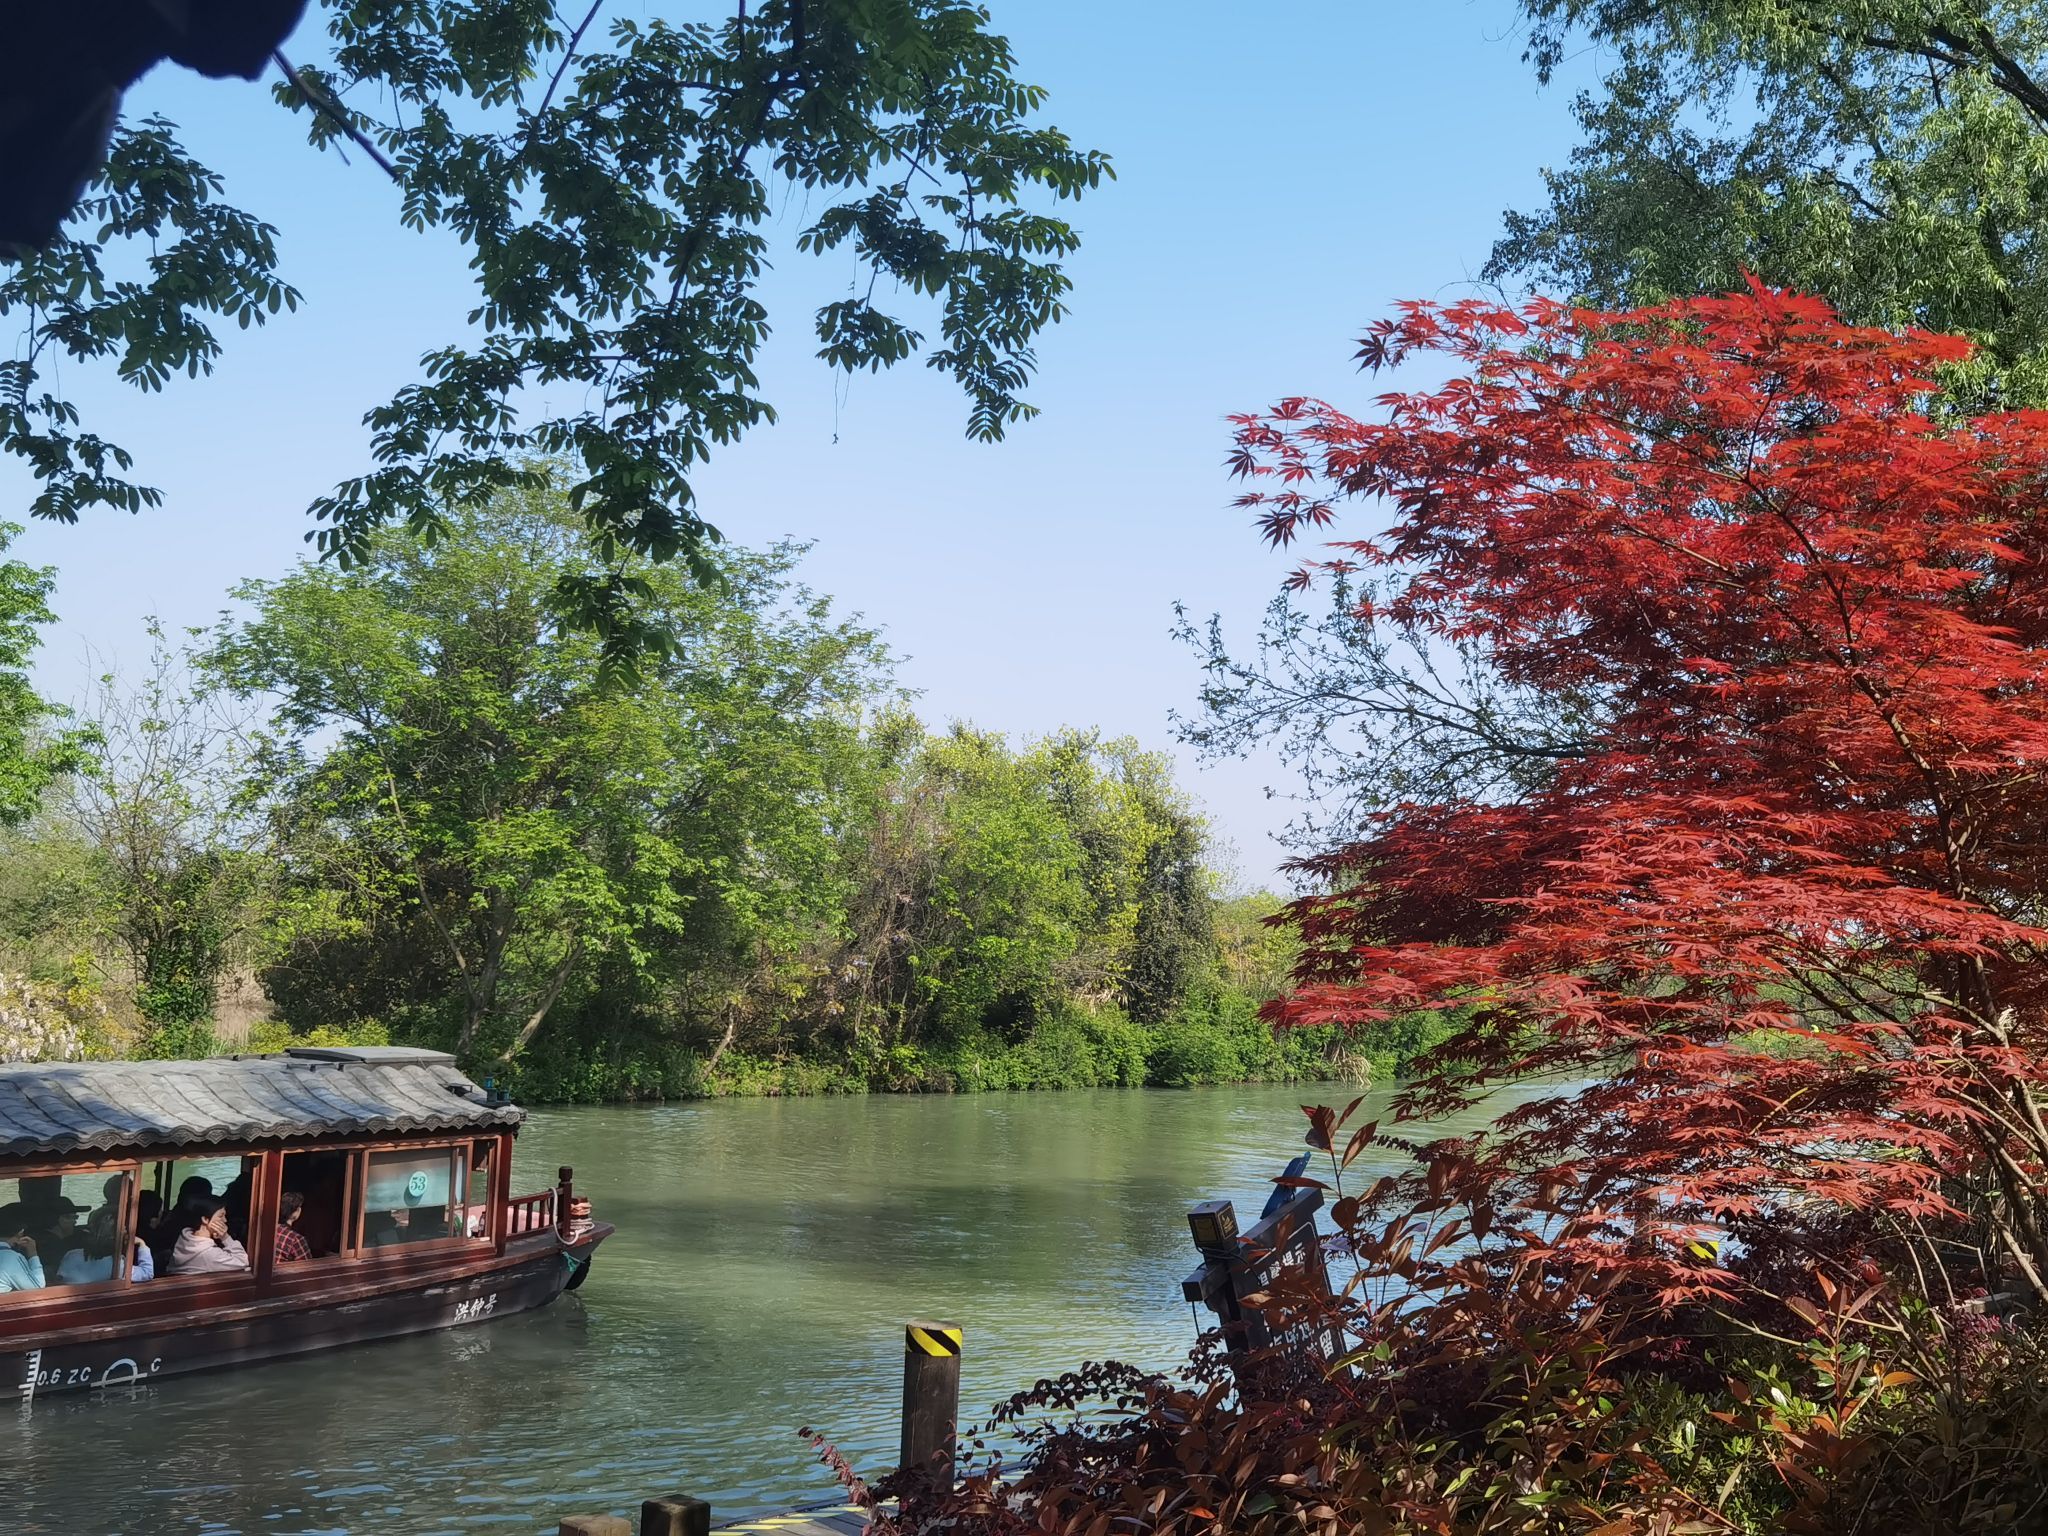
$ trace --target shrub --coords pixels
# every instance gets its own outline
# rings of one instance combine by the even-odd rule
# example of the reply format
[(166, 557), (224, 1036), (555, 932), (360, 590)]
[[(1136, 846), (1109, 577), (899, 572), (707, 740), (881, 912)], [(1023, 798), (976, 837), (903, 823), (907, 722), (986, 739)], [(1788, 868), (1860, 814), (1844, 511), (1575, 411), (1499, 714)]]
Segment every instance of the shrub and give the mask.
[[(701, 1056), (652, 1024), (619, 1023), (602, 1039), (569, 1032), (542, 1037), (504, 1076), (513, 1094), (525, 1101), (583, 1103), (731, 1096), (794, 1096), (870, 1092), (950, 1093), (1324, 1080), (1346, 1074), (1339, 1052), (1349, 1038), (1336, 1028), (1298, 1029), (1275, 1035), (1249, 994), (1226, 990), (1200, 993), (1159, 1023), (1140, 1023), (1116, 1008), (1067, 1005), (1047, 1012), (1014, 1040), (983, 1028), (938, 1041), (835, 1054), (794, 1048), (778, 1054), (729, 1050), (709, 1069)], [(1375, 1064), (1388, 1073), (1436, 1037), (1405, 1020), (1372, 1033)], [(422, 1029), (407, 1023), (398, 1034), (441, 1044), (438, 1023)]]
[(155, 1024), (145, 1032), (133, 1054), (144, 1059), (198, 1059), (224, 1054), (226, 1048), (214, 1033), (211, 1019), (169, 1021)]
[(1086, 1010), (1068, 1007), (1044, 1020), (1034, 1031), (993, 1059), (981, 1085), (1017, 1089), (1057, 1089), (1136, 1086), (1145, 1082), (1148, 1030), (1114, 1009)]
[(0, 971), (0, 1062), (73, 1061), (85, 1059), (103, 1032), (104, 1008), (88, 995)]
[(1161, 1086), (1181, 1087), (1236, 1081), (1244, 1076), (1244, 1064), (1228, 1033), (1210, 1020), (1184, 1013), (1157, 1026), (1147, 1060), (1147, 1080)]
[[(1158, 1375), (1111, 1362), (1084, 1364), (1000, 1404), (986, 1429), (962, 1437), (964, 1478), (952, 1488), (895, 1475), (871, 1488), (822, 1440), (821, 1451), (872, 1514), (874, 1536), (1086, 1536), (1113, 1531), (1148, 1536), (1752, 1536), (1989, 1536), (2041, 1529), (2048, 1506), (2048, 1350), (2038, 1335), (1987, 1319), (1897, 1302), (1882, 1273), (1864, 1268), (1852, 1286), (1828, 1278), (1836, 1259), (1817, 1254), (1804, 1295), (1754, 1296), (1782, 1313), (1784, 1333), (1743, 1329), (1741, 1296), (1724, 1313), (1674, 1308), (1621, 1268), (1578, 1261), (1596, 1218), (1559, 1213), (1546, 1225), (1516, 1225), (1495, 1211), (1468, 1144), (1424, 1149), (1423, 1200), (1372, 1214), (1392, 1180), (1347, 1195), (1344, 1169), (1380, 1132), (1315, 1108), (1309, 1140), (1328, 1157), (1334, 1293), (1284, 1265), (1255, 1305), (1285, 1342), (1228, 1358), (1212, 1333), (1179, 1372)], [(1310, 1342), (1336, 1337), (1341, 1354)]]

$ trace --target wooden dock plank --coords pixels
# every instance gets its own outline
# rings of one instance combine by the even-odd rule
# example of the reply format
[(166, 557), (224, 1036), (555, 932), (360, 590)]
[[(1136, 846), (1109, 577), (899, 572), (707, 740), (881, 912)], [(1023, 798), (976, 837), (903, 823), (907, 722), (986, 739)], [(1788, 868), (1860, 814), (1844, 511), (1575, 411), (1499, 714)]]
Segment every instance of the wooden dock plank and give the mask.
[(862, 1536), (869, 1524), (865, 1511), (854, 1505), (839, 1505), (791, 1512), (776, 1516), (766, 1516), (717, 1527), (717, 1531), (737, 1536)]

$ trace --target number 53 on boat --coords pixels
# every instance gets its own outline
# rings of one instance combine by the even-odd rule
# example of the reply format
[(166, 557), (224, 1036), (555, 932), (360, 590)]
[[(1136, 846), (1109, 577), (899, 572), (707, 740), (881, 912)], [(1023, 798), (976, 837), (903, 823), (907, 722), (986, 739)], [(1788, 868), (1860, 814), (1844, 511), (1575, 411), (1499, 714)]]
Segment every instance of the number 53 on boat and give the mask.
[(486, 1093), (441, 1052), (392, 1048), (293, 1049), (278, 1055), (187, 1061), (0, 1065), (0, 1388), (28, 1401), (45, 1392), (102, 1387), (474, 1323), (544, 1305), (583, 1282), (596, 1247), (612, 1232), (574, 1192), (570, 1168), (541, 1193), (513, 1196), (511, 1154), (523, 1111)]

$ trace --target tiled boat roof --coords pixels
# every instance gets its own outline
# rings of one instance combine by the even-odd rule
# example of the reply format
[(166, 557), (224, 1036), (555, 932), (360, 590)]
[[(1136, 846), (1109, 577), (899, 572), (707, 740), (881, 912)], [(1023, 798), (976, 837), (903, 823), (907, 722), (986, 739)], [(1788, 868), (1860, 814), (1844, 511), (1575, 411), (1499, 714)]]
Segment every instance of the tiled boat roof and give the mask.
[(327, 1134), (398, 1134), (489, 1129), (519, 1124), (524, 1114), (515, 1105), (489, 1103), (483, 1090), (442, 1053), (388, 1048), (384, 1051), (288, 1052), (282, 1055), (198, 1060), (0, 1065), (0, 1156), (51, 1155), (133, 1148), (235, 1143)]

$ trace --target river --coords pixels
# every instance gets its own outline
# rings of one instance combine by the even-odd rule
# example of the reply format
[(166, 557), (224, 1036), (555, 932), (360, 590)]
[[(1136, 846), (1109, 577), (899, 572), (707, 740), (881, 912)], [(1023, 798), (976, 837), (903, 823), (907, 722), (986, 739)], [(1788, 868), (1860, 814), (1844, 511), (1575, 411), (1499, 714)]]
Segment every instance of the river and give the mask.
[(963, 1409), (971, 1419), (1001, 1396), (1089, 1357), (1167, 1368), (1183, 1358), (1197, 1331), (1177, 1285), (1195, 1263), (1183, 1212), (1196, 1199), (1232, 1197), (1247, 1224), (1302, 1135), (1301, 1102), (1346, 1096), (1342, 1085), (1010, 1095), (730, 1101), (655, 1108), (539, 1111), (520, 1135), (515, 1188), (542, 1189), (565, 1162), (601, 1217), (618, 1225), (581, 1291), (536, 1314), (303, 1360), (35, 1402), (0, 1446), (0, 1530), (15, 1536), (401, 1536), (552, 1532), (561, 1514), (628, 1510), (649, 1494), (679, 1490), (710, 1500), (720, 1521), (832, 1495), (835, 1487), (797, 1431), (814, 1424), (877, 1475), (894, 1455), (904, 1319), (930, 1315), (964, 1324)]

